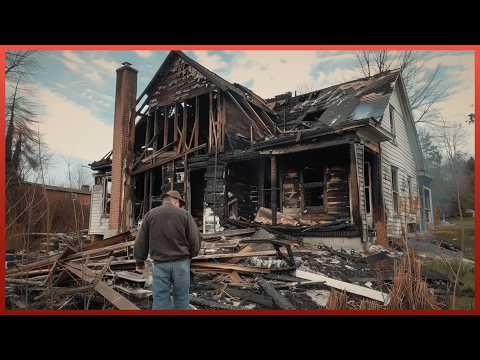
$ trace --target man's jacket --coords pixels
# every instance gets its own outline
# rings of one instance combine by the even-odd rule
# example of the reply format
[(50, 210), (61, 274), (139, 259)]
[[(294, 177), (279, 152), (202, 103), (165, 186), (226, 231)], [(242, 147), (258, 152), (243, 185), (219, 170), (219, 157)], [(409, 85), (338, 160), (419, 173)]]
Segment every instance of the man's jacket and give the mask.
[(167, 204), (150, 210), (145, 216), (137, 234), (134, 249), (134, 256), (137, 262), (142, 263), (147, 257), (149, 252), (152, 259), (160, 262), (171, 261), (194, 257), (198, 255), (201, 243), (201, 236), (192, 216), (186, 210)]

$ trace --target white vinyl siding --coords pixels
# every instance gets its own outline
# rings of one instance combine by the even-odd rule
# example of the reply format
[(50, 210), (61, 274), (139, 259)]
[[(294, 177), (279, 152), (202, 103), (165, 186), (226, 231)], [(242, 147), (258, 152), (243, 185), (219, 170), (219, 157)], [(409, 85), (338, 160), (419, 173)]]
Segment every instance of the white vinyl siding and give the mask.
[[(398, 95), (398, 90), (395, 88), (390, 99), (390, 103), (395, 110), (395, 114), (393, 119), (394, 123), (390, 125), (390, 106), (386, 107), (382, 123), (382, 127), (389, 131), (393, 128), (395, 132), (395, 142), (386, 141), (381, 143), (382, 175), (383, 190), (386, 213), (387, 225), (387, 233), (388, 237), (400, 238), (402, 225), (407, 229), (405, 222), (410, 223), (419, 223), (418, 212), (412, 213), (409, 203), (409, 198), (408, 179), (412, 190), (413, 204), (418, 197), (418, 193), (416, 179), (415, 147), (413, 141), (415, 141), (411, 126), (407, 125), (403, 108)], [(394, 210), (391, 171), (392, 166), (398, 168), (399, 213), (397, 216)]]

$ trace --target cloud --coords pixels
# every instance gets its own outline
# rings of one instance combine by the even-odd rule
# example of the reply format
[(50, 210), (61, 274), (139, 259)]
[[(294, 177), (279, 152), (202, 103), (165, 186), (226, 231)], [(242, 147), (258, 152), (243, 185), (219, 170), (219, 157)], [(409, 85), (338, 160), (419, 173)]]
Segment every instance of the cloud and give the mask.
[(138, 57), (143, 58), (148, 58), (152, 56), (153, 56), (153, 51), (145, 50), (137, 50), (135, 51), (134, 51)]
[(53, 152), (69, 157), (74, 157), (88, 161), (92, 161), (97, 159), (111, 149), (112, 145), (112, 140), (113, 128), (94, 116), (91, 109), (78, 104), (55, 92), (45, 87), (37, 87), (36, 92), (38, 100), (41, 104), (44, 110), (42, 114), (38, 117), (43, 140)]
[(205, 67), (214, 72), (220, 71), (226, 68), (228, 64), (227, 63), (224, 58), (217, 54), (206, 51), (192, 51), (195, 57), (197, 62), (198, 62)]
[(83, 60), (81, 56), (76, 53), (72, 51), (63, 51), (63, 56), (66, 60), (79, 64), (83, 64), (87, 63)]
[[(354, 55), (350, 52), (341, 53), (329, 51), (243, 51), (233, 58), (225, 77), (230, 81), (245, 84), (253, 82), (252, 90), (265, 98), (290, 91), (292, 92), (318, 89), (360, 77), (357, 69), (336, 67), (334, 59), (343, 63), (354, 59)], [(321, 64), (328, 61), (333, 63), (326, 65)]]
[(97, 71), (92, 71), (90, 72), (85, 74), (86, 77), (94, 82), (99, 83), (97, 82), (102, 82), (103, 80), (102, 78)]
[(61, 59), (62, 63), (70, 70), (74, 72), (79, 73), (80, 71), (80, 67), (78, 64), (78, 63), (73, 62), (66, 59)]
[(65, 67), (71, 71), (81, 75), (87, 79), (98, 84), (104, 82), (106, 77), (114, 77), (116, 69), (121, 65), (106, 58), (98, 57), (97, 54), (93, 55), (90, 52), (88, 57), (83, 57), (72, 51), (63, 51), (62, 54), (61, 61), (65, 66)]
[(113, 61), (102, 58), (96, 58), (90, 61), (92, 63), (97, 66), (104, 71), (108, 72), (109, 74), (114, 75), (116, 70), (116, 69), (120, 67), (120, 65)]

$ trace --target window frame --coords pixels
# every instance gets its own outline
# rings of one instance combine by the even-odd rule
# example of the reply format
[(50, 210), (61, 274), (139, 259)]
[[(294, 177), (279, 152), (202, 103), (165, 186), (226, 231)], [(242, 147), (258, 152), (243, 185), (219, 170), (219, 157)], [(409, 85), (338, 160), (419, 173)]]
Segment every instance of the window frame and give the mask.
[(412, 176), (408, 175), (407, 178), (408, 193), (409, 203), (409, 207), (410, 213), (414, 213), (414, 209), (415, 210), (413, 206), (414, 204), (413, 200), (412, 183)]
[[(110, 176), (105, 176), (102, 180), (102, 216), (105, 217), (109, 217), (110, 213), (111, 205), (111, 186), (110, 189), (110, 195), (108, 198), (108, 186), (109, 182), (111, 185), (112, 181), (112, 177)], [(108, 212), (107, 209), (107, 205), (108, 207)]]
[[(319, 167), (322, 174), (323, 181), (305, 182), (304, 179), (304, 168), (301, 172), (301, 177), (302, 199), (303, 211), (313, 212), (320, 213), (327, 213), (327, 208), (326, 187), (327, 183), (326, 178), (326, 167), (324, 166)], [(315, 205), (306, 205), (306, 191), (315, 188), (322, 188), (323, 197), (322, 198), (322, 205), (319, 206)]]
[(395, 116), (396, 110), (394, 106), (391, 104), (389, 104), (389, 112), (390, 128), (389, 130), (393, 136), (392, 142), (395, 144), (396, 144), (396, 135)]
[(392, 201), (393, 205), (394, 215), (400, 215), (400, 203), (399, 182), (399, 168), (395, 166), (391, 166), (391, 175), (392, 197)]

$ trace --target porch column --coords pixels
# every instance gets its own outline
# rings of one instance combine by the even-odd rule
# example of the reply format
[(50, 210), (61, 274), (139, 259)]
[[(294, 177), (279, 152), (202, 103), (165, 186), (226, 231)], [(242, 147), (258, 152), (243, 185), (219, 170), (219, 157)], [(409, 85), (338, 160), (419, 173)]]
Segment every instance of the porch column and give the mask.
[(272, 156), (271, 159), (271, 196), (272, 218), (272, 225), (276, 225), (277, 223), (277, 165), (276, 156)]
[(361, 239), (364, 243), (368, 241), (368, 232), (366, 214), (365, 192), (364, 169), (364, 145), (360, 143), (355, 142), (350, 144), (350, 192), (352, 208), (351, 211), (352, 213), (353, 223), (360, 226), (361, 230)]

